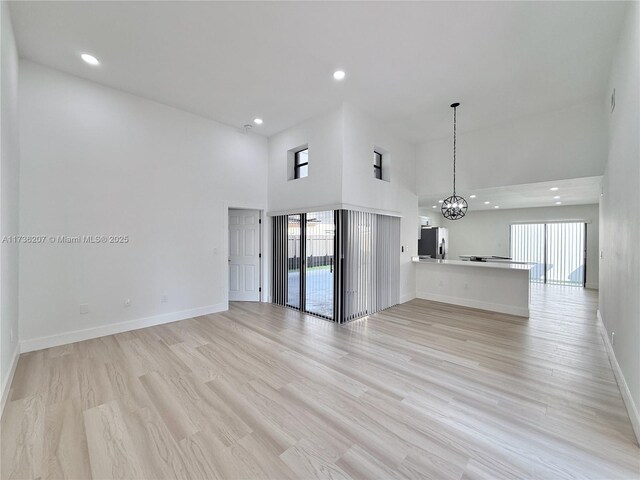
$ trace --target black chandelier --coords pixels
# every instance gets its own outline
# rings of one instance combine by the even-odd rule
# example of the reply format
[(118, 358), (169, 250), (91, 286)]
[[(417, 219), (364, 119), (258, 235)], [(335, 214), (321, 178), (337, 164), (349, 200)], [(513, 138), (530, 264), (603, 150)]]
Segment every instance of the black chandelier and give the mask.
[(456, 125), (457, 127), (456, 109), (461, 104), (457, 102), (450, 105), (454, 110), (453, 117), (453, 195), (443, 200), (441, 208), (442, 215), (449, 220), (455, 220), (460, 219), (465, 216), (468, 208), (468, 202), (462, 197), (456, 195)]

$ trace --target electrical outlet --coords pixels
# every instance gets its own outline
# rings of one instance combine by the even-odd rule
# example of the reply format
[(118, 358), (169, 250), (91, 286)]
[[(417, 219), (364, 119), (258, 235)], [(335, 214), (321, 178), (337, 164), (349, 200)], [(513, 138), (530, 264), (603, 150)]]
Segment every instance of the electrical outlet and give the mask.
[(127, 298), (124, 301), (124, 305), (125, 309), (126, 307), (130, 307), (131, 303), (131, 299)]
[(14, 332), (12, 327), (10, 330), (10, 340), (13, 344), (14, 338)]
[(87, 303), (83, 304), (80, 304), (79, 307), (79, 313), (82, 314), (88, 314), (89, 312), (89, 304), (85, 304)]
[(611, 344), (612, 346), (615, 345), (615, 332), (611, 332)]
[(164, 294), (162, 296), (161, 294), (160, 301), (162, 303), (167, 303), (168, 301), (168, 295)]

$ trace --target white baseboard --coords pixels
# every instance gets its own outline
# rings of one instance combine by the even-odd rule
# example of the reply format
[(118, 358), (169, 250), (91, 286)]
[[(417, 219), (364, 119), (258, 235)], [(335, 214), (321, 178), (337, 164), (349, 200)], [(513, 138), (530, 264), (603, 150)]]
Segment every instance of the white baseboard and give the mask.
[(23, 353), (100, 337), (177, 321), (218, 312), (228, 310), (228, 302), (221, 303), (198, 308), (174, 312), (122, 322), (110, 324), (48, 336), (24, 340), (20, 344), (20, 352)]
[(598, 290), (599, 288), (599, 284), (597, 283), (591, 283), (587, 282), (585, 285), (585, 288), (588, 289)]
[(401, 296), (399, 302), (400, 304), (405, 303), (417, 297), (415, 292), (411, 292), (407, 294)]
[(417, 292), (417, 298), (467, 307), (507, 314), (529, 318), (529, 308), (494, 303), (477, 300), (449, 296), (424, 292)]
[(10, 388), (15, 372), (17, 365), (20, 352), (20, 346), (17, 342), (12, 355), (11, 361), (11, 365), (7, 377), (4, 382), (2, 386), (1, 394), (0, 399), (0, 418), (2, 414), (8, 397)]
[(609, 335), (606, 329), (599, 308), (597, 311), (597, 317), (601, 333), (614, 374), (620, 391), (632, 425), (633, 430), (635, 434), (637, 443), (640, 445), (640, 416), (636, 405), (629, 389), (625, 378), (620, 367), (616, 357), (615, 352), (609, 338)]

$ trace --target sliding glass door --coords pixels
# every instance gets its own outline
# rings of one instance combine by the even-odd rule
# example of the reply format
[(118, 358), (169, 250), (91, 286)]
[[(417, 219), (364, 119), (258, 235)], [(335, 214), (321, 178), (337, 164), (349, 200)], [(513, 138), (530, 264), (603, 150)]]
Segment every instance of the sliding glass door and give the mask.
[(305, 298), (305, 311), (328, 318), (333, 319), (334, 303), (335, 227), (335, 216), (334, 211), (324, 211), (306, 213), (306, 220), (305, 237), (306, 241), (305, 284), (304, 294)]
[(291, 215), (287, 215), (287, 294), (286, 305), (301, 310), (328, 318), (333, 320), (334, 303), (335, 227), (335, 211), (324, 211)]
[(302, 308), (301, 296), (302, 286), (303, 247), (302, 240), (302, 229), (303, 231), (302, 219), (303, 215), (289, 215), (287, 218), (287, 296), (287, 305), (298, 309)]
[(336, 210), (277, 216), (273, 217), (273, 245), (272, 294), (273, 302), (342, 323), (369, 315), (399, 303), (400, 265), (400, 218), (349, 210)]
[(510, 255), (514, 261), (533, 263), (530, 275), (531, 282), (564, 285), (584, 286), (586, 277), (586, 224), (581, 222), (569, 222), (565, 223), (555, 223), (519, 224), (511, 225), (510, 238)]

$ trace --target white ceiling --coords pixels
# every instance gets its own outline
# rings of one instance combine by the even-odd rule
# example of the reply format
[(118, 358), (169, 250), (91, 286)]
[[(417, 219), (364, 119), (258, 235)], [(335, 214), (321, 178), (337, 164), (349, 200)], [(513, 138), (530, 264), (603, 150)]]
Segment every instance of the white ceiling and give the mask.
[[(253, 129), (268, 136), (347, 101), (378, 118), (408, 139), (417, 142), (450, 134), (450, 102), (461, 101), (464, 114), (461, 132), (572, 104), (591, 96), (603, 93), (611, 56), (626, 6), (620, 2), (158, 2), (45, 2), (12, 2), (11, 10), (20, 56), (42, 64), (239, 127), (260, 115), (265, 123)], [(90, 52), (103, 62), (95, 69), (81, 62), (79, 53)], [(346, 80), (338, 84), (331, 76), (338, 67), (348, 72)]]
[[(554, 207), (559, 200), (563, 206), (570, 205), (593, 204), (599, 203), (602, 176), (580, 178), (509, 186), (488, 188), (456, 193), (465, 197), (469, 205), (469, 210), (494, 210), (496, 205), (501, 209), (541, 207)], [(440, 200), (450, 196), (452, 192), (443, 192), (439, 194), (420, 197), (419, 204), (424, 214), (426, 210), (440, 212)], [(471, 194), (476, 195), (474, 199), (469, 198)], [(555, 191), (549, 190), (552, 188), (559, 188)], [(488, 205), (483, 202), (490, 201)], [(554, 199), (557, 195), (560, 199)]]

